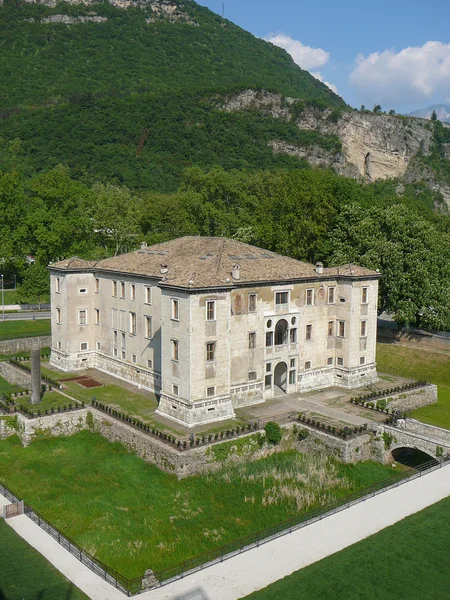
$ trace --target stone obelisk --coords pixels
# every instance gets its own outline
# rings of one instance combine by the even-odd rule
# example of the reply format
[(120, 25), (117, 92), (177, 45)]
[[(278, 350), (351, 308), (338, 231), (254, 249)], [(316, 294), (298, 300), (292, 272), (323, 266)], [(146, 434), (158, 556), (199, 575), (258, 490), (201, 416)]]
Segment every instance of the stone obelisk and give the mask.
[(41, 400), (41, 362), (40, 349), (31, 349), (31, 404), (38, 404)]

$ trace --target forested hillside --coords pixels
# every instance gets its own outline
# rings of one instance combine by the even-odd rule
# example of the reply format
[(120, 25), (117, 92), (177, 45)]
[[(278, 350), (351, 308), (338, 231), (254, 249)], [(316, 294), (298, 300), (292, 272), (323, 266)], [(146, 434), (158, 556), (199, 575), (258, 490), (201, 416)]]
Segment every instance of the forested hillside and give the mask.
[[(436, 329), (450, 329), (450, 218), (445, 209), (450, 187), (450, 130), (441, 124), (351, 110), (336, 94), (297, 66), (286, 52), (257, 38), (189, 0), (87, 0), (82, 4), (43, 0), (39, 3), (5, 0), (0, 8), (0, 258), (6, 281), (15, 275), (34, 296), (48, 285), (47, 263), (72, 255), (95, 259), (136, 248), (143, 238), (152, 243), (188, 234), (231, 237), (304, 260), (337, 264), (351, 261), (382, 270), (380, 308), (394, 312), (398, 321)], [(330, 167), (352, 179), (311, 165)], [(36, 263), (30, 267), (26, 256), (36, 256)]]

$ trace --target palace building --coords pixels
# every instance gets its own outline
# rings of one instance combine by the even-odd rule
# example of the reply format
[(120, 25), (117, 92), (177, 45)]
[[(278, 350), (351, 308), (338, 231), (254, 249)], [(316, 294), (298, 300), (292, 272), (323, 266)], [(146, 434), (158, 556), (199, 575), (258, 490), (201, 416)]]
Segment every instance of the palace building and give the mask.
[(230, 239), (202, 237), (185, 237), (147, 247), (144, 242), (137, 251), (98, 261), (73, 258), (51, 264), (52, 345), (51, 364), (67, 372), (94, 368), (159, 395), (158, 413), (187, 426), (233, 418), (235, 408), (256, 404), (285, 393), (297, 393), (334, 386), (355, 388), (377, 381), (375, 356), (376, 348), (377, 302), (379, 273), (354, 265), (329, 268), (309, 264)]

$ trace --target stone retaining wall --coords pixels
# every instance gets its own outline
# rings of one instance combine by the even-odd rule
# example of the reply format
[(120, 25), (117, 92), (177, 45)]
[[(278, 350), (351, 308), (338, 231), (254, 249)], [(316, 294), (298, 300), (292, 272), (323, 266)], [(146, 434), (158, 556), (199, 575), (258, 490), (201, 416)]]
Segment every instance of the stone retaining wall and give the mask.
[(29, 351), (35, 348), (51, 347), (51, 336), (38, 336), (36, 337), (31, 337), (0, 341), (0, 354), (6, 355)]
[(405, 391), (386, 398), (388, 401), (388, 406), (391, 408), (401, 408), (410, 410), (433, 404), (437, 402), (437, 386), (431, 384), (423, 387)]
[(6, 438), (11, 436), (17, 433), (17, 432), (14, 428), (9, 426), (8, 421), (6, 420), (0, 416), (0, 440), (6, 439)]
[(31, 374), (21, 369), (14, 366), (7, 362), (0, 362), (0, 375), (7, 381), (12, 384), (29, 389), (31, 385)]

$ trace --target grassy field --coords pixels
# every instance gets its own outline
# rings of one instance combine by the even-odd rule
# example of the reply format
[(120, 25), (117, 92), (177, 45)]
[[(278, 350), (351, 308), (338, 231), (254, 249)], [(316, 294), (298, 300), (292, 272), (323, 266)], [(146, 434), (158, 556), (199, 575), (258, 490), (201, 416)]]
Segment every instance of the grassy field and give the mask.
[(48, 562), (0, 519), (0, 600), (88, 600), (88, 597), (79, 590), (63, 576)]
[(46, 391), (43, 396), (41, 401), (37, 404), (32, 405), (30, 396), (20, 396), (15, 399), (16, 403), (25, 407), (28, 409), (32, 409), (36, 413), (39, 411), (41, 414), (48, 410), (52, 408), (56, 409), (58, 406), (62, 408), (65, 404), (67, 407), (70, 403), (75, 404), (75, 403), (64, 396), (55, 391)]
[(50, 319), (44, 319), (40, 320), (24, 320), (0, 322), (0, 341), (4, 340), (50, 335), (51, 332)]
[[(20, 293), (19, 289), (15, 290), (10, 290), (4, 291), (4, 305), (15, 305), (21, 303)], [(40, 302), (41, 304), (48, 303), (50, 299), (48, 295), (41, 297)], [(26, 303), (33, 304), (38, 304), (38, 299), (31, 299)], [(0, 294), (0, 303), (1, 301), (1, 292)]]
[(0, 375), (0, 396), (6, 394), (14, 393), (15, 392), (19, 389), (19, 386), (10, 383), (2, 377)]
[(280, 453), (259, 461), (226, 466), (217, 472), (178, 481), (176, 477), (161, 471), (130, 453), (120, 444), (113, 444), (96, 434), (85, 431), (70, 437), (39, 439), (24, 449), (15, 436), (0, 442), (0, 473), (4, 483), (89, 552), (127, 577), (140, 576), (147, 569), (160, 570), (237, 540), (243, 536), (261, 531), (288, 518), (316, 507), (326, 507), (370, 485), (399, 476), (389, 467), (373, 463), (343, 465), (323, 455), (302, 455), (294, 451)]
[(450, 352), (440, 351), (435, 351), (425, 348), (418, 348), (398, 344), (378, 343), (377, 348), (377, 367), (379, 372), (403, 376), (415, 379), (424, 379), (438, 385), (438, 400), (437, 404), (424, 407), (413, 411), (413, 417), (429, 424), (450, 429)]
[(346, 549), (305, 568), (247, 597), (246, 600), (343, 600), (363, 600), (447, 600), (450, 596), (450, 570), (446, 561), (439, 560), (450, 555), (450, 536), (448, 530), (450, 519), (450, 497)]

